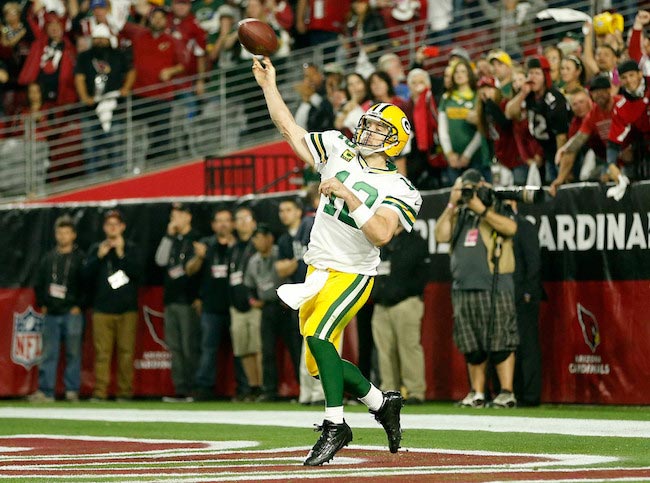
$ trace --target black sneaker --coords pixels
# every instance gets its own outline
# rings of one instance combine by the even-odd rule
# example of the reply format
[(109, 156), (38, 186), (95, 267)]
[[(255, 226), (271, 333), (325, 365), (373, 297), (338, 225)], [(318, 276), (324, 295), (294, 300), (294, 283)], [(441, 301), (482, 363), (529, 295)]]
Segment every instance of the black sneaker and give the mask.
[(384, 400), (379, 410), (375, 411), (369, 410), (375, 417), (375, 418), (383, 427), (387, 434), (389, 447), (391, 453), (395, 453), (399, 450), (402, 434), (400, 423), (400, 414), (404, 401), (399, 391), (389, 391), (384, 393)]
[(315, 431), (322, 431), (322, 434), (308, 455), (304, 463), (305, 466), (318, 466), (331, 460), (338, 451), (349, 444), (353, 440), (351, 428), (347, 425), (345, 421), (341, 424), (336, 424), (328, 420), (324, 420), (322, 426), (316, 426)]

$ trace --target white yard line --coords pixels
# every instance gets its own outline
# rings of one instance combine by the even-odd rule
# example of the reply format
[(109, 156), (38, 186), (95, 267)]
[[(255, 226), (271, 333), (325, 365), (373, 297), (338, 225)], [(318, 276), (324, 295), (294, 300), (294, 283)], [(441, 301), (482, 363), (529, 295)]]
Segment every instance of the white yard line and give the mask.
[[(213, 424), (224, 424), (281, 427), (303, 427), (322, 422), (323, 411), (220, 411), (135, 409), (2, 407), (0, 411), (0, 419), (43, 419), (128, 422), (163, 422)], [(412, 415), (406, 414), (401, 416), (404, 430), (416, 429), (499, 432), (518, 433), (557, 434), (585, 436), (640, 438), (650, 438), (650, 421), (595, 419), (534, 418), (530, 417), (474, 415)], [(345, 418), (349, 425), (356, 428), (376, 428), (377, 424), (369, 414), (347, 412)]]

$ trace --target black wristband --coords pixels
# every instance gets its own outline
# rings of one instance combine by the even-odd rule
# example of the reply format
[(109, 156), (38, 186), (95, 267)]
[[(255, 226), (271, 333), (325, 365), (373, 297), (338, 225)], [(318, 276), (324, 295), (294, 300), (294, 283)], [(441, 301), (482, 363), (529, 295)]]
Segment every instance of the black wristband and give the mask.
[(489, 207), (485, 207), (485, 210), (478, 216), (481, 218), (485, 217), (485, 216), (489, 209)]

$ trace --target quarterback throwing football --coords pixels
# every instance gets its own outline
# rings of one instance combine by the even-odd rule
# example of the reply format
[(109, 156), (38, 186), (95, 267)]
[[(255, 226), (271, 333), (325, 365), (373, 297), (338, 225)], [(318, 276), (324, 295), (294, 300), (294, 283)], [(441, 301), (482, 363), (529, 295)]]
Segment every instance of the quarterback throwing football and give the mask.
[(306, 363), (310, 374), (322, 381), (326, 402), (325, 419), (318, 429), (323, 432), (303, 464), (310, 466), (320, 465), (332, 459), (335, 453), (352, 441), (352, 431), (344, 420), (343, 407), (344, 391), (356, 397), (365, 404), (386, 431), (390, 452), (397, 453), (401, 440), (400, 412), (404, 401), (398, 391), (382, 392), (365, 378), (356, 366), (340, 357), (337, 350), (344, 328), (368, 299), (379, 262), (379, 247), (389, 242), (400, 223), (407, 230), (411, 230), (422, 202), (420, 194), (405, 177), (399, 174), (389, 158), (400, 154), (409, 139), (410, 125), (403, 111), (392, 104), (382, 103), (372, 106), (361, 118), (355, 131), (353, 143), (337, 131), (307, 132), (297, 124), (282, 98), (276, 84), (275, 68), (266, 56), (262, 61), (253, 59), (253, 73), (264, 94), (272, 120), (297, 155), (321, 175), (321, 199), (304, 259), (308, 266), (308, 276), (303, 284), (283, 285), (278, 291), (280, 297), (294, 309), (299, 308), (301, 334), (306, 340)]

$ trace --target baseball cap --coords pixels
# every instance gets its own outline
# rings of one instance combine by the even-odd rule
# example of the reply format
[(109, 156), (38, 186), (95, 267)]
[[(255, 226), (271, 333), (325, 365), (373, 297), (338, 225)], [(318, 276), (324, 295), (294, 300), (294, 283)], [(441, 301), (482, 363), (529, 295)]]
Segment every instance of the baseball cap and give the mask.
[(461, 47), (457, 47), (452, 49), (449, 55), (449, 57), (450, 57), (454, 56), (459, 57), (469, 62), (471, 61), (470, 56), (467, 50)]
[(90, 6), (90, 8), (91, 10), (95, 8), (100, 7), (106, 8), (108, 5), (106, 0), (92, 0)]
[(543, 70), (550, 70), (550, 65), (546, 57), (539, 55), (529, 57), (526, 64), (528, 69), (533, 68), (539, 68)]
[(501, 50), (496, 50), (498, 51), (493, 51), (489, 53), (487, 58), (488, 62), (492, 62), (492, 60), (496, 60), (510, 67), (512, 66), (512, 60), (510, 56), (506, 52)]
[(191, 214), (191, 210), (189, 206), (189, 205), (186, 204), (181, 202), (176, 202), (172, 203), (172, 210), (183, 211)]
[(634, 71), (640, 71), (640, 69), (637, 63), (633, 60), (627, 60), (618, 65), (618, 68), (617, 68), (619, 76), (627, 72)]
[(272, 231), (269, 226), (265, 223), (259, 223), (253, 233), (253, 237), (254, 236), (258, 234), (266, 235), (268, 234), (272, 234)]
[(125, 222), (124, 221), (123, 217), (120, 211), (116, 209), (114, 209), (107, 211), (104, 215), (104, 221), (108, 220), (110, 218), (114, 218), (121, 222)]
[(477, 88), (486, 87), (496, 87), (496, 82), (494, 78), (489, 76), (483, 76), (478, 80), (477, 84)]
[(611, 83), (608, 75), (601, 74), (594, 77), (589, 84), (589, 90), (592, 91), (599, 89), (611, 89)]

